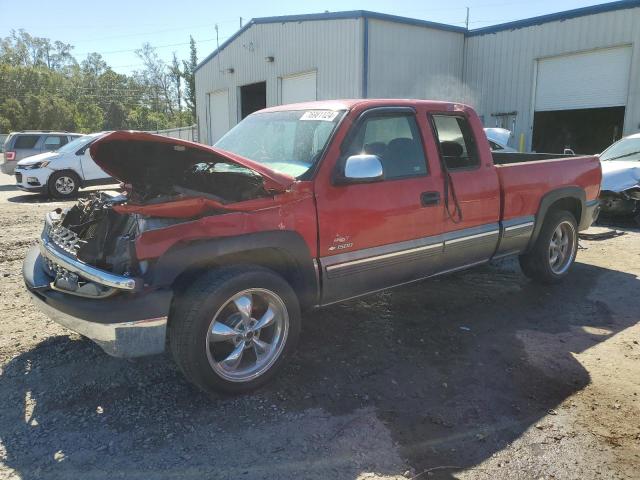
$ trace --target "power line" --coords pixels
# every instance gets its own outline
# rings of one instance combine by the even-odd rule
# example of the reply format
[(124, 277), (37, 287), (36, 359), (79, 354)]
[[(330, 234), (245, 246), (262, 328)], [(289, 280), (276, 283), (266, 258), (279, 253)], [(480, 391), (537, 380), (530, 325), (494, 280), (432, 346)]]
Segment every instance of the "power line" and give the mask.
[[(76, 55), (81, 56), (88, 55), (94, 53), (98, 53), (104, 55), (118, 53), (135, 52), (141, 48), (135, 48), (133, 49), (126, 49), (109, 51), (99, 52), (91, 51), (79, 53)], [(181, 43), (168, 44), (155, 46), (151, 45), (154, 49), (158, 49), (179, 46), (189, 45), (191, 42), (179, 42)], [(217, 40), (215, 38), (211, 38), (209, 39), (200, 40), (195, 42), (197, 44), (209, 42)]]

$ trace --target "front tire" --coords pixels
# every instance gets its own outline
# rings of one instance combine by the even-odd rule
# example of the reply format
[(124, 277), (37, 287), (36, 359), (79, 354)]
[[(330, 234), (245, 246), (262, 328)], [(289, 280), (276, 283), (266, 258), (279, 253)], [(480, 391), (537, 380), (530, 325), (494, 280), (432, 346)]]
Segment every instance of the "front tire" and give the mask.
[(545, 220), (537, 240), (529, 252), (519, 257), (520, 265), (524, 274), (528, 277), (537, 282), (545, 284), (553, 284), (562, 281), (568, 274), (575, 260), (578, 244), (577, 222), (574, 216), (567, 211), (560, 210), (550, 212)]
[(259, 267), (224, 267), (210, 271), (198, 278), (175, 302), (170, 315), (168, 333), (170, 349), (177, 365), (188, 380), (206, 392), (218, 392), (236, 394), (252, 391), (272, 379), (295, 347), (300, 331), (300, 307), (295, 293), (288, 283), (273, 271)]
[(47, 183), (49, 192), (52, 197), (63, 199), (72, 197), (76, 195), (80, 187), (80, 179), (77, 174), (71, 171), (57, 171), (50, 176)]

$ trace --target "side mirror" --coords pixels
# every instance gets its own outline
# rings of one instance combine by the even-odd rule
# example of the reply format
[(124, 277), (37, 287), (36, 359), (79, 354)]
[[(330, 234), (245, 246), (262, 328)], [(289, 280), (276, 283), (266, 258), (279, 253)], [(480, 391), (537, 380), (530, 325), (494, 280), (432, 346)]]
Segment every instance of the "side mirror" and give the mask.
[(362, 154), (348, 157), (345, 162), (343, 181), (343, 183), (360, 183), (373, 182), (381, 180), (384, 178), (384, 173), (382, 164), (380, 158), (376, 155)]

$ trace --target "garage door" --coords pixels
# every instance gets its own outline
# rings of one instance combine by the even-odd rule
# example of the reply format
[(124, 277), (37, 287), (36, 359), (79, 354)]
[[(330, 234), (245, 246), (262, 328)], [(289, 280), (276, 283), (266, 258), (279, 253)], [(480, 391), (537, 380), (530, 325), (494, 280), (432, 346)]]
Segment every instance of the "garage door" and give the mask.
[(535, 111), (546, 111), (621, 106), (625, 105), (627, 100), (631, 58), (631, 47), (619, 47), (578, 54), (562, 56), (539, 60), (536, 85), (535, 106)]
[(316, 75), (316, 71), (304, 73), (290, 76), (282, 78), (281, 87), (281, 104), (286, 104), (303, 102), (308, 101), (313, 101), (317, 99)]
[(224, 135), (230, 129), (229, 116), (229, 94), (227, 89), (210, 93), (209, 113), (210, 125), (210, 131), (209, 140), (212, 145)]

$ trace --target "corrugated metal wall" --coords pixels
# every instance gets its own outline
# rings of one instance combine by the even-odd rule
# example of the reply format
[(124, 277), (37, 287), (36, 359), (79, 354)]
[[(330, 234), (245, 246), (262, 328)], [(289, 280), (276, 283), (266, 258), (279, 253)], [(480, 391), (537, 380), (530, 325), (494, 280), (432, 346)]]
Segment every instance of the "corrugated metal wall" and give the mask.
[[(229, 89), (229, 124), (232, 128), (239, 120), (239, 99), (238, 88), (243, 85), (266, 81), (267, 106), (279, 105), (279, 77), (313, 70), (317, 71), (317, 99), (356, 98), (361, 97), (363, 19), (358, 19), (329, 20), (260, 24), (253, 25), (232, 42), (218, 55), (209, 61), (196, 72), (196, 94), (197, 112), (200, 140), (209, 144), (207, 112), (208, 104), (208, 93), (225, 88)], [(270, 63), (265, 61), (266, 56), (274, 56), (274, 62)], [(229, 68), (233, 68), (235, 73), (222, 73)]]
[(461, 100), (461, 77), (463, 62), (463, 51), (464, 35), (460, 33), (403, 24), (386, 21), (369, 19), (369, 61), (368, 98), (414, 98), (438, 100)]
[(180, 139), (197, 142), (198, 138), (197, 125), (193, 125), (185, 127), (178, 127), (167, 129), (152, 131), (149, 133), (154, 133), (162, 135), (173, 138)]
[(629, 92), (625, 117), (624, 134), (640, 131), (640, 7), (592, 15), (513, 30), (468, 37), (466, 41), (464, 79), (466, 83), (465, 102), (471, 104), (484, 118), (485, 126), (493, 126), (495, 119), (491, 117), (491, 113), (517, 111), (515, 135), (518, 139), (521, 132), (525, 134), (527, 148), (531, 145), (534, 94), (537, 59), (554, 56), (623, 45), (633, 45)]

